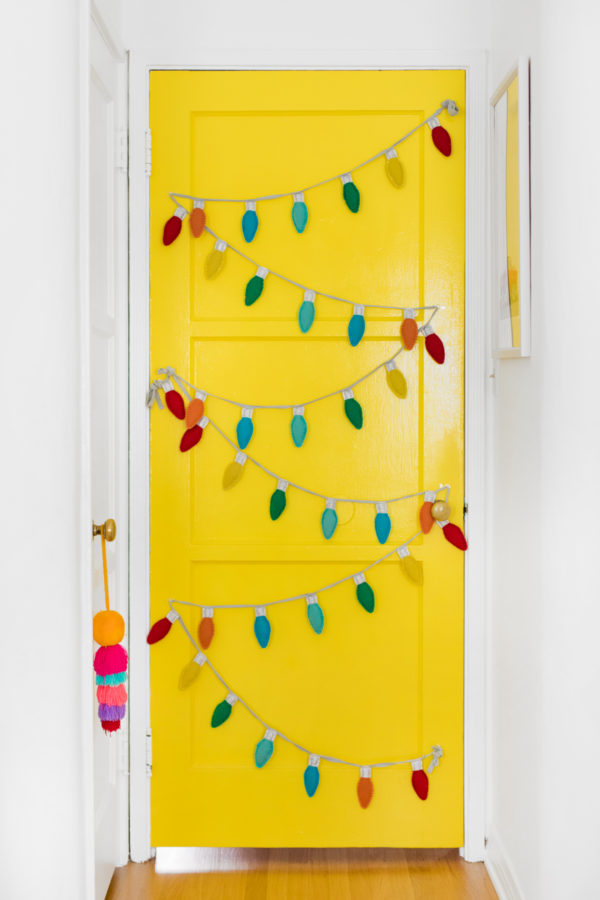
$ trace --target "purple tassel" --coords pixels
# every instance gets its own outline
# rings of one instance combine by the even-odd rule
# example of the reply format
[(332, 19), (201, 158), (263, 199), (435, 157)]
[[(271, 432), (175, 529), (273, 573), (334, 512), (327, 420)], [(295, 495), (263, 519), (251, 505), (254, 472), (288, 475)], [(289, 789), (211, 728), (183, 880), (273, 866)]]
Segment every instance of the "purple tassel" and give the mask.
[(98, 712), (98, 716), (101, 721), (117, 721), (124, 718), (126, 709), (126, 705), (117, 706), (113, 706), (106, 704), (99, 704)]

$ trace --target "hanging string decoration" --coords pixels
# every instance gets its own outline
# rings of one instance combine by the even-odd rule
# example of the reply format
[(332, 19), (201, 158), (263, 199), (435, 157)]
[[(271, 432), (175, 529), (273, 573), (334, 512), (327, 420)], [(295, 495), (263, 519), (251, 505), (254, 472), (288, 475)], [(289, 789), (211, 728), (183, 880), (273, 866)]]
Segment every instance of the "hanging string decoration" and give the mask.
[(101, 540), (105, 599), (105, 609), (95, 615), (93, 621), (93, 640), (100, 645), (94, 656), (94, 668), (96, 675), (98, 714), (103, 730), (108, 734), (119, 730), (126, 712), (127, 692), (125, 686), (128, 661), (127, 651), (121, 644), (125, 631), (125, 623), (123, 617), (116, 611), (110, 609), (105, 534), (101, 531)]
[(190, 221), (192, 235), (197, 238), (205, 226), (205, 218), (195, 214), (196, 210), (203, 213), (205, 203), (234, 203), (242, 205), (244, 210), (241, 219), (241, 229), (245, 242), (253, 242), (259, 227), (257, 203), (285, 198), (292, 198), (291, 219), (296, 232), (301, 234), (305, 231), (309, 216), (304, 194), (338, 179), (341, 183), (343, 201), (350, 212), (358, 213), (360, 206), (360, 192), (354, 181), (353, 173), (382, 158), (385, 162), (385, 172), (390, 183), (397, 189), (402, 187), (404, 182), (403, 168), (397, 153), (398, 147), (425, 126), (430, 128), (434, 146), (446, 157), (451, 155), (451, 136), (437, 118), (445, 112), (452, 118), (460, 111), (454, 100), (445, 100), (433, 114), (394, 142), (374, 155), (352, 167), (352, 169), (326, 178), (303, 189), (265, 195), (252, 198), (208, 197), (196, 197), (192, 195), (173, 193), (169, 195), (177, 209), (164, 226), (163, 243), (170, 246), (182, 230), (182, 222), (189, 212), (180, 201), (192, 201), (193, 205)]
[[(273, 756), (277, 739), (296, 748), (309, 761), (303, 773), (304, 790), (310, 799), (314, 796), (320, 784), (320, 762), (349, 766), (358, 770), (359, 778), (357, 785), (358, 802), (363, 809), (367, 809), (375, 796), (373, 777), (373, 771), (395, 767), (410, 766), (412, 787), (419, 799), (426, 800), (429, 789), (429, 780), (427, 776), (437, 768), (443, 755), (442, 746), (434, 745), (430, 751), (415, 758), (365, 764), (313, 752), (265, 722), (231, 687), (201, 650), (179, 614), (175, 612), (173, 621), (178, 622), (194, 650), (194, 656), (182, 669), (178, 683), (180, 689), (185, 690), (195, 683), (202, 667), (208, 667), (227, 692), (225, 698), (214, 708), (210, 723), (212, 728), (220, 727), (228, 721), (235, 706), (239, 704), (261, 727), (263, 735), (254, 747), (254, 762), (257, 768), (263, 768)], [(428, 759), (427, 774), (422, 767)], [(173, 601), (168, 601), (172, 612)]]
[[(352, 306), (352, 313), (347, 326), (348, 339), (351, 346), (358, 346), (364, 336), (366, 329), (365, 310), (370, 309), (379, 309), (395, 311), (404, 315), (400, 333), (406, 350), (413, 348), (419, 335), (426, 336), (433, 333), (432, 322), (440, 307), (436, 305), (414, 306), (409, 307), (371, 303), (358, 304), (353, 300), (308, 287), (284, 274), (268, 268), (252, 258), (238, 248), (219, 237), (213, 230), (206, 226), (204, 230), (216, 241), (205, 262), (205, 274), (207, 278), (215, 278), (223, 268), (226, 251), (231, 251), (251, 265), (254, 272), (246, 284), (244, 294), (244, 306), (252, 307), (263, 294), (267, 277), (276, 278), (298, 288), (303, 293), (298, 312), (298, 324), (302, 333), (307, 333), (315, 322), (316, 310), (315, 302), (317, 296), (330, 300)], [(435, 335), (430, 339), (428, 352), (438, 363), (439, 349), (437, 344), (440, 339)], [(430, 313), (423, 326), (418, 327), (415, 318), (420, 313)]]
[[(325, 617), (320, 598), (327, 592), (347, 583), (352, 583), (355, 587), (355, 596), (361, 608), (368, 613), (373, 613), (375, 606), (375, 594), (371, 585), (367, 582), (365, 573), (391, 558), (397, 556), (401, 572), (411, 584), (421, 586), (424, 582), (423, 562), (412, 556), (409, 547), (422, 535), (422, 531), (418, 531), (400, 545), (374, 561), (359, 572), (352, 573), (311, 592), (298, 594), (267, 602), (258, 607), (251, 603), (228, 603), (209, 606), (191, 601), (175, 600), (169, 601), (171, 610), (176, 605), (200, 609), (202, 617), (198, 627), (198, 640), (203, 650), (208, 649), (215, 634), (214, 610), (232, 609), (241, 610), (254, 610), (254, 634), (260, 646), (266, 649), (271, 637), (271, 625), (266, 608), (302, 600), (306, 603), (307, 620), (312, 630), (318, 635), (322, 634), (325, 623)], [(171, 628), (171, 623), (175, 620), (169, 611), (166, 616), (158, 620), (151, 628), (147, 639), (149, 643), (155, 643), (167, 636)]]

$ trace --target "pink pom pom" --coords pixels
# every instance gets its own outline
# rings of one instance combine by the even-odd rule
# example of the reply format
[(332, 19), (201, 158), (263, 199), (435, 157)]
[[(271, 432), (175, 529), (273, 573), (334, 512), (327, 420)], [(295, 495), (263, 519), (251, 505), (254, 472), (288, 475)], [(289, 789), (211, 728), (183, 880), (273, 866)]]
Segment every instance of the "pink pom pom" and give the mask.
[(103, 646), (98, 649), (94, 658), (94, 670), (98, 675), (105, 676), (126, 671), (128, 658), (126, 650), (119, 644), (110, 646)]
[(99, 703), (114, 706), (120, 706), (125, 704), (127, 700), (127, 693), (123, 684), (116, 686), (102, 685), (97, 688), (97, 699)]

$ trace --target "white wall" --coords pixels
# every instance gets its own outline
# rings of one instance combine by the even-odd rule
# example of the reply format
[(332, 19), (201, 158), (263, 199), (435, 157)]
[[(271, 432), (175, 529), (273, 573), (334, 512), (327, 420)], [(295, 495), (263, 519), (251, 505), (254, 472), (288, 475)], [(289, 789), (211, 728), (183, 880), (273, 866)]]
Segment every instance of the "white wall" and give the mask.
[(0, 592), (2, 599), (0, 659), (2, 737), (0, 741), (0, 895), (7, 900), (83, 900), (89, 879), (90, 822), (86, 832), (82, 689), (90, 690), (89, 666), (83, 674), (80, 611), (80, 469), (79, 266), (79, 165), (80, 17), (86, 5), (75, 0), (13, 4), (3, 14), (5, 37), (0, 62), (4, 130), (0, 146), (0, 194), (4, 211), (0, 219), (2, 323), (0, 334), (3, 385), (1, 459), (2, 481), (0, 525)]
[(600, 404), (597, 398), (598, 367), (596, 345), (600, 324), (598, 280), (600, 185), (598, 157), (597, 68), (599, 17), (596, 6), (583, 0), (492, 0), (492, 89), (522, 52), (531, 56), (532, 224), (532, 358), (496, 363), (493, 409), (495, 470), (491, 687), (492, 756), (489, 854), (493, 862), (508, 866), (525, 900), (590, 900), (599, 896), (596, 860), (600, 843), (600, 771), (595, 758), (600, 739), (597, 693), (600, 685), (598, 555)]

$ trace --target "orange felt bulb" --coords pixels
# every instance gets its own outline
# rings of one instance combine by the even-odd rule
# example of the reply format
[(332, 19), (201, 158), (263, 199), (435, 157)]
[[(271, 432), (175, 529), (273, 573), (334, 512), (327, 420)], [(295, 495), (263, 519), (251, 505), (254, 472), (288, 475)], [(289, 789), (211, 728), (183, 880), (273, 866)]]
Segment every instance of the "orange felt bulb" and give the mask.
[(425, 501), (422, 505), (419, 512), (419, 517), (421, 529), (424, 534), (428, 534), (433, 526), (434, 520), (431, 514), (432, 502), (430, 501)]
[(210, 645), (214, 635), (215, 630), (214, 621), (211, 615), (204, 615), (198, 627), (198, 635), (199, 641), (203, 649), (207, 649)]
[(117, 612), (113, 610), (104, 610), (97, 613), (93, 619), (93, 635), (95, 642), (103, 646), (111, 646), (120, 643), (124, 636), (125, 630), (125, 623), (123, 617)]
[(205, 406), (204, 401), (201, 397), (196, 396), (189, 404), (187, 408), (185, 421), (188, 429), (192, 428), (196, 424), (200, 421), (204, 414), (204, 410)]
[(418, 334), (418, 326), (415, 319), (411, 317), (405, 317), (401, 325), (401, 336), (405, 350), (409, 351), (413, 348), (417, 340)]
[(206, 222), (206, 215), (205, 211), (202, 207), (194, 206), (190, 216), (190, 228), (194, 237), (199, 237), (203, 233)]
[(370, 775), (366, 776), (361, 774), (361, 776), (357, 784), (357, 794), (360, 805), (364, 810), (368, 807), (372, 799), (374, 791), (374, 787)]

